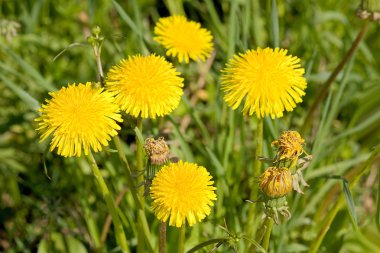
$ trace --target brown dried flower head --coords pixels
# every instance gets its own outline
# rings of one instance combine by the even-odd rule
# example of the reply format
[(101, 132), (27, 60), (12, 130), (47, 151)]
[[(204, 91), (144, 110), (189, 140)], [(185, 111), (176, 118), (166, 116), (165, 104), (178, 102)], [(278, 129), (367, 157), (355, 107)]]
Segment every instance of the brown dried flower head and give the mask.
[(154, 165), (163, 165), (168, 161), (169, 155), (169, 148), (163, 137), (159, 137), (156, 141), (154, 138), (147, 138), (145, 142), (144, 148), (147, 155), (151, 164)]

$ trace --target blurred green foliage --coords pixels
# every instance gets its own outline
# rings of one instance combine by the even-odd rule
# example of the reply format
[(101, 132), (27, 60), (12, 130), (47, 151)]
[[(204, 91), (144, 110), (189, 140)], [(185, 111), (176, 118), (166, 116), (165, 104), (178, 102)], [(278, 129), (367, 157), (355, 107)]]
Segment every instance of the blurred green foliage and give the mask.
[[(48, 142), (39, 143), (33, 120), (38, 114), (37, 109), (51, 91), (73, 82), (96, 81), (96, 66), (91, 46), (86, 43), (92, 27), (99, 25), (105, 38), (102, 53), (102, 60), (105, 71), (127, 55), (153, 53), (164, 55), (164, 51), (152, 38), (153, 25), (159, 17), (170, 15), (175, 9), (169, 8), (171, 1), (145, 0), (117, 1), (89, 1), (38, 0), (10, 1), (0, 0), (0, 19), (19, 23), (1, 22), (11, 36), (1, 33), (0, 41), (0, 252), (89, 252), (100, 251), (100, 237), (107, 214), (102, 196), (96, 189), (90, 169), (83, 159), (64, 159), (48, 151)], [(188, 231), (186, 250), (207, 239), (224, 236), (225, 232), (216, 225), (224, 225), (224, 218), (233, 233), (245, 233), (250, 187), (256, 179), (252, 177), (255, 119), (243, 116), (238, 112), (230, 112), (224, 104), (219, 87), (220, 70), (231, 55), (252, 48), (280, 45), (301, 58), (308, 82), (307, 95), (295, 111), (278, 120), (266, 119), (264, 132), (265, 138), (264, 155), (271, 156), (270, 142), (284, 130), (299, 129), (308, 110), (320, 87), (339, 63), (364, 23), (354, 15), (360, 2), (339, 0), (309, 1), (290, 0), (277, 2), (277, 13), (271, 13), (271, 1), (188, 0), (183, 2), (183, 9), (189, 19), (198, 21), (211, 30), (215, 38), (216, 58), (208, 71), (206, 64), (179, 65), (175, 59), (169, 58), (184, 75), (186, 88), (182, 103), (172, 116), (154, 121), (145, 121), (143, 137), (164, 135), (169, 142), (173, 155), (188, 161), (195, 161), (209, 169), (218, 187), (218, 200), (212, 214), (207, 220)], [(341, 72), (313, 122), (313, 126), (304, 138), (308, 144), (305, 148), (315, 156), (305, 176), (311, 186), (305, 190), (305, 196), (292, 195), (289, 200), (293, 218), (274, 228), (270, 247), (276, 252), (306, 252), (319, 231), (321, 222), (329, 211), (341, 189), (339, 180), (332, 180), (327, 177), (345, 175), (368, 159), (372, 147), (379, 142), (380, 124), (380, 47), (379, 24), (372, 23), (352, 62)], [(319, 252), (379, 252), (379, 231), (375, 224), (376, 208), (376, 192), (379, 182), (378, 161), (352, 191), (358, 221), (359, 231), (353, 231), (346, 206), (339, 212), (322, 244)], [(120, 164), (111, 148), (99, 155), (106, 178), (115, 196), (127, 187)], [(132, 197), (127, 193), (119, 205), (130, 245), (136, 246), (135, 218)], [(120, 135), (124, 142), (129, 161), (134, 164), (133, 118), (126, 118)], [(168, 228), (168, 252), (174, 252), (178, 230)], [(109, 252), (116, 246), (111, 228), (103, 251)], [(158, 223), (149, 212), (150, 231), (157, 231)], [(239, 241), (239, 251), (248, 245)], [(224, 245), (219, 250), (226, 253), (228, 247)], [(152, 240), (155, 246), (158, 237), (152, 236)], [(255, 217), (256, 223), (261, 221), (261, 217)], [(336, 98), (340, 89), (341, 97)]]

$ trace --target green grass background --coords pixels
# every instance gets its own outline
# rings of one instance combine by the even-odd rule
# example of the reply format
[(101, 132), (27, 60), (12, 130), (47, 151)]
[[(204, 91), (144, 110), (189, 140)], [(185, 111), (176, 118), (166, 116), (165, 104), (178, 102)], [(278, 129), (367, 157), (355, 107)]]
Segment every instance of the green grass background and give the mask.
[[(152, 40), (153, 27), (159, 17), (184, 12), (189, 19), (201, 22), (214, 36), (216, 55), (210, 67), (205, 63), (179, 64), (175, 58), (169, 58), (185, 78), (185, 94), (179, 107), (170, 117), (144, 121), (143, 137), (164, 136), (169, 142), (172, 156), (205, 166), (215, 178), (218, 198), (213, 212), (205, 221), (186, 231), (186, 250), (206, 240), (227, 236), (219, 226), (226, 223), (231, 233), (246, 233), (251, 221), (247, 221), (250, 189), (256, 186), (252, 170), (254, 160), (256, 118), (242, 115), (239, 110), (233, 112), (224, 104), (220, 87), (220, 71), (233, 54), (258, 47), (286, 47), (290, 54), (300, 57), (308, 84), (304, 101), (295, 110), (276, 120), (264, 119), (264, 154), (269, 157), (274, 156), (269, 144), (284, 130), (299, 130), (308, 111), (321, 86), (341, 60), (364, 23), (354, 15), (361, 2), (340, 0), (306, 1), (218, 1), (214, 0), (174, 1), (137, 0), (123, 1), (82, 1), (44, 0), (4, 1), (0, 2), (0, 20), (17, 21), (20, 25), (17, 35), (10, 40), (0, 36), (0, 252), (93, 252), (100, 243), (100, 235), (108, 212), (101, 194), (97, 189), (90, 169), (84, 159), (64, 159), (48, 151), (48, 142), (39, 143), (33, 120), (41, 103), (48, 97), (48, 93), (70, 83), (96, 81), (97, 71), (92, 49), (86, 40), (94, 26), (99, 25), (105, 38), (102, 50), (102, 60), (105, 71), (128, 55), (153, 53), (164, 55), (164, 49)], [(343, 68), (317, 112), (312, 125), (303, 136), (306, 141), (305, 150), (313, 155), (313, 160), (304, 175), (310, 185), (303, 196), (293, 193), (288, 198), (292, 219), (274, 227), (270, 246), (271, 252), (307, 252), (320, 231), (324, 221), (342, 194), (342, 180), (334, 178), (341, 176), (349, 179), (369, 158), (374, 146), (379, 143), (380, 123), (380, 25), (372, 22), (365, 37), (354, 56)], [(375, 163), (369, 167), (351, 191), (352, 197), (349, 201), (354, 207), (348, 210), (346, 201), (339, 210), (318, 252), (380, 252), (379, 237), (379, 163), (374, 158)], [(123, 171), (112, 143), (109, 150), (97, 155), (109, 186), (115, 196), (129, 187), (123, 177)], [(136, 245), (136, 221), (133, 199), (127, 191), (120, 205), (120, 212), (131, 247)], [(134, 119), (124, 115), (123, 128), (119, 135), (123, 141), (129, 162), (134, 165)], [(158, 224), (148, 206), (147, 213), (151, 236), (150, 244), (156, 251)], [(168, 252), (175, 252), (178, 234), (176, 229), (168, 228)], [(118, 252), (111, 228), (105, 243), (104, 252)], [(239, 239), (238, 250), (244, 253), (249, 243)], [(231, 248), (225, 244), (219, 248), (219, 252), (231, 252)], [(253, 222), (257, 226), (263, 218), (259, 214)]]

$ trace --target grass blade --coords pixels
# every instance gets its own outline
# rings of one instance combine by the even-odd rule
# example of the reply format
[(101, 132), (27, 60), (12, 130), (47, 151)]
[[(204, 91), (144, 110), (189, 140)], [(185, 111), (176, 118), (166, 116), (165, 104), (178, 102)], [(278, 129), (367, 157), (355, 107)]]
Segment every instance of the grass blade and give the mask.
[(178, 141), (183, 152), (185, 157), (185, 160), (189, 162), (194, 162), (195, 160), (195, 159), (192, 153), (191, 149), (184, 138), (179, 129), (177, 124), (176, 124), (174, 120), (170, 115), (169, 118), (170, 121), (173, 125), (174, 129), (173, 133)]
[(375, 219), (378, 231), (380, 232), (380, 180), (378, 180), (377, 195), (377, 206), (375, 215)]
[(271, 17), (272, 31), (271, 29), (273, 42), (274, 47), (279, 47), (279, 26), (278, 17), (277, 4), (276, 0), (272, 0), (271, 3)]
[(41, 75), (33, 66), (24, 60), (18, 55), (11, 50), (10, 48), (0, 44), (1, 49), (2, 48), (4, 52), (13, 58), (24, 71), (36, 80), (38, 84), (46, 89), (46, 91), (56, 91), (57, 89), (49, 82), (43, 77)]
[(355, 230), (358, 230), (357, 219), (354, 202), (352, 196), (350, 189), (349, 184), (347, 180), (343, 178), (342, 181), (343, 187), (343, 191), (345, 199), (346, 200), (349, 213), (351, 220), (352, 223)]
[(218, 238), (214, 239), (211, 239), (201, 243), (195, 246), (188, 251), (186, 252), (188, 253), (192, 253), (197, 251), (209, 245), (223, 243), (224, 243), (228, 240), (225, 238)]
[(142, 36), (141, 32), (138, 28), (138, 27), (135, 23), (130, 17), (118, 3), (114, 0), (112, 2), (116, 10), (119, 14), (122, 19), (123, 20), (124, 20), (131, 29), (140, 36)]
[(29, 94), (29, 93), (25, 91), (10, 80), (9, 79), (2, 75), (1, 77), (0, 75), (0, 79), (2, 79), (4, 84), (10, 89), (22, 100), (29, 106), (31, 110), (36, 111), (40, 108), (40, 105), (38, 101)]

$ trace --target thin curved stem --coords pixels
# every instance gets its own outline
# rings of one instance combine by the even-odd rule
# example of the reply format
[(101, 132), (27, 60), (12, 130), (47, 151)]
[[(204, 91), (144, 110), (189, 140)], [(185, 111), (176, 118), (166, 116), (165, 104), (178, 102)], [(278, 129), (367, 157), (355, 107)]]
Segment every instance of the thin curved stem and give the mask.
[(306, 131), (309, 127), (313, 118), (318, 107), (321, 103), (328, 93), (329, 89), (343, 68), (350, 59), (358, 47), (366, 32), (368, 27), (368, 21), (366, 21), (357, 36), (350, 48), (346, 53), (339, 64), (334, 70), (319, 92), (308, 112), (307, 116), (306, 116), (302, 127), (300, 132), (303, 137), (306, 133)]
[(109, 211), (112, 217), (112, 219), (115, 229), (115, 234), (116, 240), (119, 245), (124, 253), (128, 253), (130, 252), (128, 246), (127, 240), (124, 231), (123, 227), (118, 215), (117, 208), (108, 188), (104, 180), (96, 162), (91, 152), (91, 150), (88, 155), (86, 157), (89, 164), (98, 183), (99, 188), (103, 194), (104, 197)]

